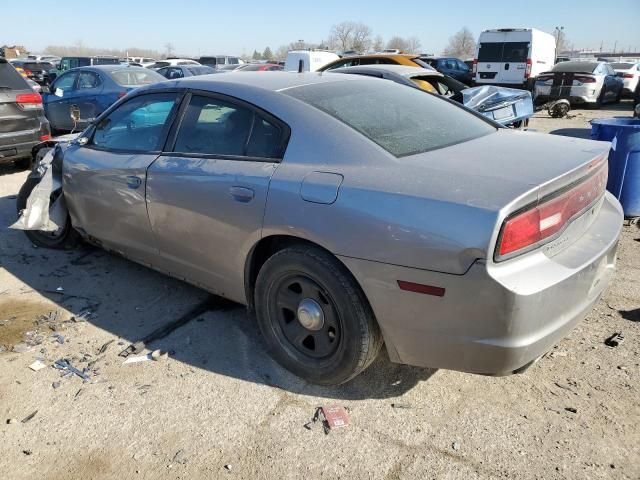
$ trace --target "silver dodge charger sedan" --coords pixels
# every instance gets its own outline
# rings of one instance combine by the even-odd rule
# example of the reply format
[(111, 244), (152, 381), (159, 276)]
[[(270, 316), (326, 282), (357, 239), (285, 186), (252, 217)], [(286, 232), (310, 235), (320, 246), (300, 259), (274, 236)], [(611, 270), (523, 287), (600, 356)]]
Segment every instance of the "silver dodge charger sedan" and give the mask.
[[(57, 147), (52, 169), (62, 174), (62, 194), (68, 208), (67, 222), (52, 233), (27, 232), (32, 241), (42, 246), (68, 248), (81, 238), (247, 306), (254, 312), (271, 354), (285, 367), (310, 382), (335, 385), (353, 378), (374, 360), (384, 342), (393, 362), (501, 376), (523, 370), (548, 350), (587, 314), (612, 279), (623, 214), (617, 200), (606, 191), (608, 143), (503, 129), (453, 103), (404, 86), (361, 76), (273, 72), (195, 77), (143, 87), (117, 102), (65, 149)], [(35, 172), (19, 194), (17, 210), (21, 211), (38, 178)]]

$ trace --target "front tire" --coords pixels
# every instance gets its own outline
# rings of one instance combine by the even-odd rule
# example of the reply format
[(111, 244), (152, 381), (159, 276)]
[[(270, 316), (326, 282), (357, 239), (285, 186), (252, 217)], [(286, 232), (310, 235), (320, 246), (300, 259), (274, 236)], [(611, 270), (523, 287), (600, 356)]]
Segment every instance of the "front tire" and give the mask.
[[(70, 249), (76, 246), (80, 237), (76, 230), (73, 229), (69, 215), (68, 214), (64, 225), (57, 232), (45, 232), (34, 230), (25, 230), (24, 232), (34, 245), (40, 247), (54, 249)], [(16, 202), (17, 211), (18, 217), (24, 208), (26, 208), (27, 200), (32, 191), (39, 182), (39, 178), (27, 178), (20, 190)], [(55, 195), (61, 194), (61, 192), (53, 192), (51, 201), (55, 200)]]
[(317, 247), (301, 245), (281, 250), (268, 259), (260, 270), (256, 281), (255, 298), (256, 314), (259, 326), (272, 355), (282, 366), (309, 382), (324, 385), (336, 385), (346, 382), (356, 376), (369, 366), (379, 353), (382, 343), (382, 337), (372, 311), (364, 294), (347, 269), (333, 256)]

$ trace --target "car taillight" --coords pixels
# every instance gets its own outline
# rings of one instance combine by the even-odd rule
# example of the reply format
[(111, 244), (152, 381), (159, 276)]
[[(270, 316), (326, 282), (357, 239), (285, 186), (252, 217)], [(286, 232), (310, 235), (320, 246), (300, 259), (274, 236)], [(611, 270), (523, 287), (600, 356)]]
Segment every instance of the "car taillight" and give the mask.
[(531, 76), (532, 66), (532, 60), (529, 58), (527, 58), (526, 63), (526, 67), (525, 71), (524, 78), (528, 78)]
[(573, 218), (580, 214), (594, 203), (605, 191), (608, 173), (605, 155), (599, 161), (600, 167), (596, 172), (568, 190), (510, 217), (503, 224), (496, 249), (496, 261), (502, 260), (515, 254), (522, 253), (549, 241), (563, 230)]
[(474, 59), (472, 65), (472, 73), (475, 74), (477, 73), (477, 67), (478, 59)]
[(28, 75), (33, 75), (33, 72), (30, 70), (25, 68), (24, 71), (25, 74)]
[(589, 76), (574, 76), (574, 80), (578, 81), (582, 83), (595, 83), (596, 81), (597, 80), (593, 77)]
[(631, 73), (624, 73), (623, 76), (623, 78), (634, 78), (634, 75)]
[(49, 134), (44, 134), (46, 135), (41, 135), (40, 138), (41, 141), (46, 141), (51, 139), (51, 135)]
[(42, 98), (40, 94), (36, 93), (29, 93), (27, 94), (20, 94), (16, 95), (16, 102), (21, 109), (25, 110), (33, 110), (42, 108)]

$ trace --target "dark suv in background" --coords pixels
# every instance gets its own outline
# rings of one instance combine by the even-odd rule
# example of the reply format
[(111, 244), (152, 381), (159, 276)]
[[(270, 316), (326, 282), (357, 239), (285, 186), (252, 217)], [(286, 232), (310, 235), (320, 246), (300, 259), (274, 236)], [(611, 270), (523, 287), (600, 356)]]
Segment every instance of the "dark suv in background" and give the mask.
[(49, 123), (45, 117), (41, 96), (32, 90), (27, 82), (6, 59), (0, 57), (0, 164), (14, 161), (21, 168), (31, 168), (31, 149), (37, 144), (50, 138), (50, 128)]
[(420, 59), (427, 63), (438, 71), (455, 79), (469, 86), (472, 85), (473, 76), (472, 71), (466, 63), (459, 59), (452, 57), (424, 57)]
[(40, 62), (32, 60), (12, 60), (11, 63), (15, 68), (20, 67), (28, 78), (42, 86), (46, 86), (49, 85), (49, 71), (55, 68), (52, 63), (44, 62)]

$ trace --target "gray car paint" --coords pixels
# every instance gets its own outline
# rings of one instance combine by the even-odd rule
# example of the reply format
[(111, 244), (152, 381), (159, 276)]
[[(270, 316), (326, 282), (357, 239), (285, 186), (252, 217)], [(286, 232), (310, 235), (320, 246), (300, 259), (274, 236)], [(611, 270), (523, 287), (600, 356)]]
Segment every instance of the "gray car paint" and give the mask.
[[(546, 247), (497, 264), (492, 258), (500, 226), (507, 215), (587, 175), (594, 159), (606, 153), (609, 144), (526, 132), (500, 131), (458, 145), (398, 159), (336, 119), (281, 92), (311, 83), (378, 80), (346, 75), (263, 72), (236, 76), (216, 75), (169, 82), (140, 89), (140, 93), (172, 88), (211, 91), (240, 98), (269, 112), (291, 126), (291, 135), (282, 164), (217, 160), (179, 160), (163, 153), (147, 170), (145, 198), (126, 187), (126, 171), (112, 170), (84, 182), (82, 174), (103, 168), (102, 161), (78, 145), (66, 151), (64, 162), (65, 192), (74, 225), (114, 249), (131, 258), (243, 303), (251, 303), (245, 288), (246, 264), (257, 241), (276, 235), (309, 240), (335, 254), (349, 268), (369, 299), (394, 361), (484, 373), (509, 373), (542, 354), (585, 314), (610, 280), (622, 218), (620, 206), (610, 195), (591, 208), (579, 228), (568, 228), (561, 237), (563, 247), (553, 251)], [(447, 287), (444, 298), (399, 291), (397, 279)], [(247, 203), (232, 198), (230, 188), (253, 189), (256, 197)], [(106, 207), (110, 201), (116, 201), (116, 209)], [(104, 200), (91, 198), (105, 193)], [(150, 212), (145, 218), (144, 201)], [(311, 177), (311, 189), (304, 184)]]

